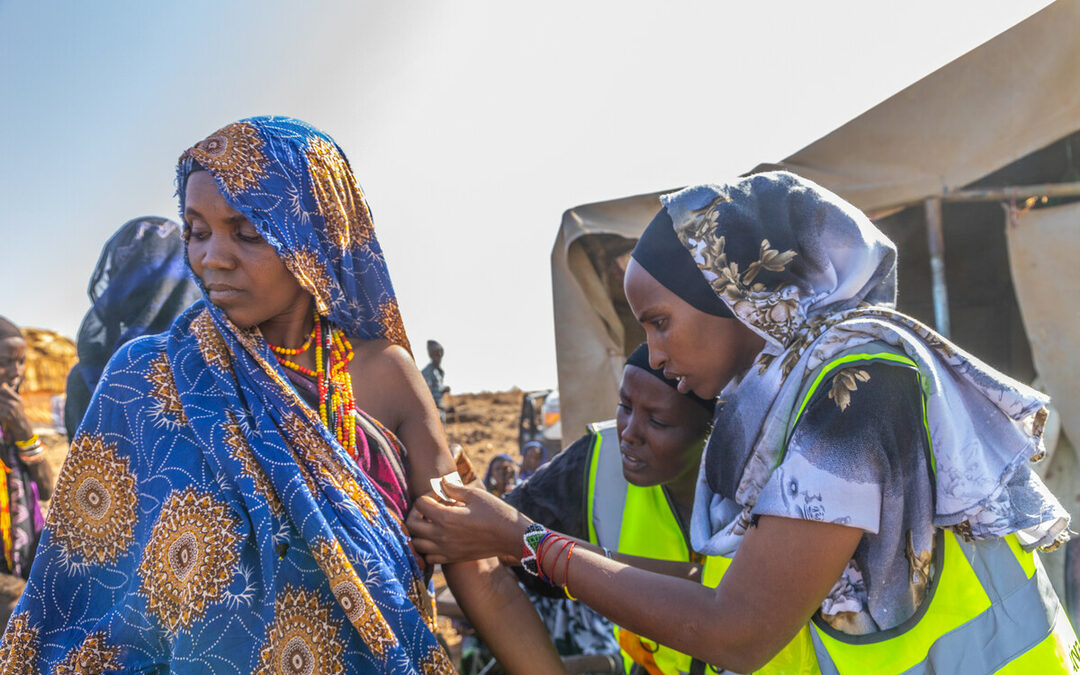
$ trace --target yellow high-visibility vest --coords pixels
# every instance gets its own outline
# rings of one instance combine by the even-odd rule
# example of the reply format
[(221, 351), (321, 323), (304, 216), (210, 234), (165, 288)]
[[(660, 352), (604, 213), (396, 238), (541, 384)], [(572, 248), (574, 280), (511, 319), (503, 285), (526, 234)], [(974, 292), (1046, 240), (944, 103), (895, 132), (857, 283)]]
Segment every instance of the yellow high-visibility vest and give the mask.
[[(587, 483), (587, 521), (590, 542), (625, 554), (671, 561), (691, 562), (691, 552), (667, 495), (660, 486), (640, 487), (630, 484), (623, 476), (614, 420), (590, 425), (589, 430), (594, 436)], [(690, 672), (692, 657), (616, 626), (615, 633), (621, 646), (627, 672), (638, 662), (649, 672), (670, 675)], [(804, 628), (794, 640), (759, 673), (792, 673), (811, 675), (818, 672), (808, 628)], [(710, 556), (703, 559), (702, 584), (714, 588), (718, 585), (731, 560), (727, 558)]]
[[(912, 617), (894, 628), (857, 637), (834, 630), (817, 614), (809, 625), (819, 669), (826, 675), (853, 673), (940, 673), (981, 675), (988, 673), (1080, 673), (1080, 645), (1035, 553), (1022, 550), (1014, 534), (1002, 539), (964, 542), (949, 530), (937, 530), (934, 551), (934, 574), (922, 604)], [(918, 371), (918, 365), (905, 354), (883, 343), (870, 343), (835, 358), (815, 370), (797, 401), (801, 402), (789, 428), (789, 434), (819, 386), (836, 369), (881, 362)], [(926, 412), (927, 381), (922, 377), (924, 418), (931, 471), (936, 471)]]
[[(1004, 539), (964, 542), (947, 530), (939, 530), (935, 538), (933, 576), (922, 605), (908, 621), (891, 629), (857, 637), (834, 630), (817, 614), (776, 657), (757, 673), (779, 674), (920, 673), (978, 674), (993, 673), (1080, 673), (1080, 645), (1035, 553), (1024, 551), (1012, 534)], [(628, 554), (674, 561), (690, 561), (690, 551), (665, 493), (660, 487), (642, 488), (628, 484), (623, 477), (614, 421), (589, 425), (595, 438), (589, 465), (586, 506), (589, 541)], [(836, 369), (878, 362), (918, 370), (912, 359), (888, 346), (874, 342), (829, 361), (812, 373), (798, 399), (799, 405), (791, 423), (792, 430), (820, 384)], [(632, 651), (651, 673), (690, 673), (692, 658), (616, 627), (620, 644), (635, 647)], [(716, 587), (731, 560), (711, 556), (704, 561), (703, 584)], [(624, 648), (624, 658), (628, 671), (634, 662)], [(928, 464), (935, 470), (932, 447)]]

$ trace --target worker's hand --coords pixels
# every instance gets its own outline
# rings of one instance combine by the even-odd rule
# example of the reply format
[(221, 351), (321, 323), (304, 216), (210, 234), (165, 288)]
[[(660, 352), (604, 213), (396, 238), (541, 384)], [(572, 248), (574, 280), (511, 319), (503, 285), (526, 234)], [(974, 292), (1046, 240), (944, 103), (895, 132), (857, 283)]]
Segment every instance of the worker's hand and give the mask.
[(456, 501), (456, 505), (446, 504), (430, 493), (417, 499), (407, 519), (407, 525), (416, 551), (425, 556), (429, 564), (449, 563), (494, 557), (517, 561), (521, 553), (523, 534), (532, 521), (508, 504), (482, 489), (458, 486), (444, 480), (441, 484), (446, 495)]
[(16, 441), (29, 440), (33, 435), (33, 428), (26, 414), (21, 396), (9, 383), (0, 383), (0, 422), (6, 430), (10, 432)]

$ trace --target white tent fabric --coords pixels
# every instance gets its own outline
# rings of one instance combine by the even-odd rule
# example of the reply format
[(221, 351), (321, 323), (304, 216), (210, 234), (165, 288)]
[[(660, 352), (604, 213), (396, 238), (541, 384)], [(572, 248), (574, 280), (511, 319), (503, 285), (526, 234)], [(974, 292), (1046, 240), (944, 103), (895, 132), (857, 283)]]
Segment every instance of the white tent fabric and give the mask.
[(1080, 248), (1080, 202), (1068, 205), (1031, 211), (1018, 215), (1006, 230), (1012, 279), (1039, 379), (1061, 416), (1065, 434), (1075, 443), (1080, 443), (1080, 360), (1077, 356), (1077, 338), (1080, 334), (1080, 304), (1075, 295), (1080, 286), (1080, 267), (1076, 263), (1076, 255)]
[(576, 439), (589, 423), (613, 418), (618, 400), (618, 387), (624, 360), (624, 329), (616, 314), (610, 294), (582, 244), (585, 237), (606, 234), (636, 240), (643, 228), (661, 207), (656, 195), (638, 196), (578, 207), (565, 212), (552, 255), (552, 269), (558, 374), (560, 387), (560, 403), (564, 446)]
[[(1080, 334), (1080, 304), (1075, 297), (1080, 285), (1080, 267), (1074, 262), (1080, 245), (1080, 202), (1063, 206), (1040, 209), (1018, 214), (1006, 227), (1011, 274), (1038, 377), (1038, 386), (1051, 396), (1053, 410), (1045, 438), (1049, 456), (1035, 467), (1052, 492), (1059, 497), (1071, 516), (1074, 531), (1080, 521), (1080, 458), (1077, 453), (1080, 448), (1080, 361), (1077, 357), (1077, 339)], [(1065, 555), (1043, 555), (1049, 577), (1060, 598), (1070, 600), (1066, 590), (1067, 560)], [(1067, 607), (1075, 621), (1080, 616), (1079, 609), (1075, 605)], [(1071, 551), (1077, 546), (1070, 542)]]
[[(1080, 0), (1060, 0), (930, 75), (786, 159), (764, 168), (787, 168), (818, 182), (868, 212), (879, 212), (939, 195), (963, 186), (1080, 128)], [(575, 207), (565, 213), (552, 255), (552, 266), (557, 356), (565, 444), (575, 439), (589, 422), (611, 418), (617, 404), (617, 387), (625, 350), (620, 323), (613, 319), (612, 303), (586, 255), (585, 239), (596, 234), (615, 234), (635, 240), (659, 207), (659, 192)]]

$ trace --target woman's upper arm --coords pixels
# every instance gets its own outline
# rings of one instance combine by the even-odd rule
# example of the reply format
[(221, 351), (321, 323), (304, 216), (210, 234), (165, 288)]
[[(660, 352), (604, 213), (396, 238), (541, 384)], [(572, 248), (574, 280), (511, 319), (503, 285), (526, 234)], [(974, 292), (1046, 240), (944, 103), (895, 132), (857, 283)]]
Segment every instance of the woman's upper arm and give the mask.
[(737, 619), (730, 628), (743, 633), (742, 644), (753, 645), (767, 660), (780, 651), (810, 619), (839, 578), (853, 555), (864, 533), (859, 529), (836, 524), (782, 517), (762, 516), (747, 532), (717, 591), (717, 602), (721, 608), (737, 608)]
[(375, 382), (387, 400), (388, 409), (393, 411), (393, 417), (380, 420), (398, 436), (408, 452), (408, 480), (410, 491), (414, 498), (431, 491), (430, 480), (455, 470), (453, 461), (446, 444), (443, 428), (429, 390), (409, 353), (399, 346), (385, 343), (366, 361), (365, 376), (367, 380)]

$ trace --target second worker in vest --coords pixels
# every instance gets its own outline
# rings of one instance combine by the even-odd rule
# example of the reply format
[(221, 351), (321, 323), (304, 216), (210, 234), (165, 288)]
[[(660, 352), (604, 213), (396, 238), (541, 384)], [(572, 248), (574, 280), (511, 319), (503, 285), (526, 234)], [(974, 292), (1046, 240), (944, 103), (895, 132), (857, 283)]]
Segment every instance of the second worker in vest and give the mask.
[[(705, 559), (690, 549), (688, 528), (700, 458), (713, 414), (714, 402), (676, 391), (677, 383), (650, 366), (647, 344), (642, 344), (628, 358), (622, 377), (615, 420), (590, 424), (587, 432), (505, 497), (506, 501), (533, 520), (549, 528), (601, 546), (623, 561), (656, 571), (701, 580), (715, 587), (728, 560), (723, 558)], [(615, 629), (628, 673), (639, 663), (639, 672), (660, 673), (688, 672), (691, 658), (619, 628)], [(524, 573), (522, 577), (534, 592), (563, 595), (563, 591)]]

